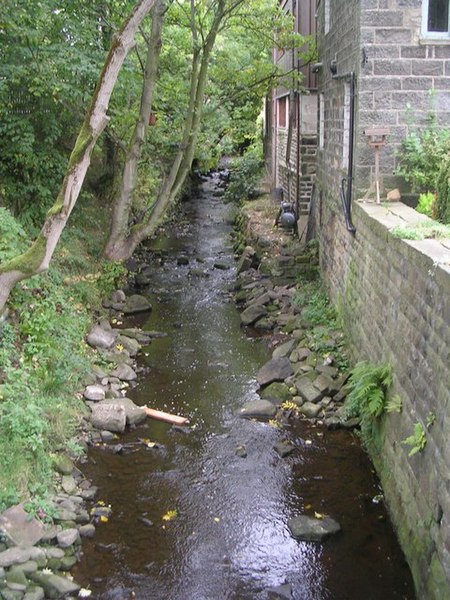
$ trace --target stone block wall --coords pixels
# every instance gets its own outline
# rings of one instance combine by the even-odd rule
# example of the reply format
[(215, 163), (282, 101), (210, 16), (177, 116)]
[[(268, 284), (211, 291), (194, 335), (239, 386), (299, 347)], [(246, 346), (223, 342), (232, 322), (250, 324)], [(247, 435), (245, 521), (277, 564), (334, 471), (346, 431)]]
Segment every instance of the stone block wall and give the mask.
[(406, 183), (394, 174), (397, 160), (396, 155), (402, 141), (409, 132), (424, 126), (430, 111), (435, 113), (438, 124), (448, 126), (450, 122), (450, 40), (433, 40), (423, 38), (421, 32), (422, 0), (362, 0), (360, 17), (361, 47), (357, 60), (359, 64), (358, 101), (358, 130), (356, 135), (357, 153), (355, 173), (355, 188), (361, 192), (367, 189), (367, 182), (372, 180), (374, 172), (374, 152), (368, 146), (363, 130), (372, 127), (387, 126), (390, 130), (387, 146), (381, 151), (381, 168), (386, 189), (391, 189), (397, 186), (407, 191)]
[[(345, 108), (348, 97), (348, 82), (345, 75), (352, 72), (358, 73), (360, 58), (360, 0), (322, 0), (318, 10), (318, 51), (319, 59), (322, 64), (319, 74), (318, 90), (319, 96), (319, 145), (317, 155), (317, 179), (320, 189), (326, 192), (328, 201), (338, 207), (341, 179), (347, 175), (348, 155), (345, 149), (346, 121)], [(329, 31), (325, 34), (325, 8), (328, 1), (329, 7)], [(332, 76), (331, 66), (335, 60), (337, 78)]]
[[(349, 234), (340, 216), (323, 203), (321, 237), (321, 267), (325, 281), (344, 321), (355, 359), (391, 363), (394, 373), (394, 392), (400, 395), (404, 406), (400, 414), (392, 413), (385, 416), (381, 425), (382, 453), (372, 456), (380, 477), (395, 527), (411, 568), (420, 600), (442, 600), (450, 597), (450, 240), (439, 242), (435, 240), (405, 241), (393, 237), (389, 230), (397, 224), (418, 221), (418, 213), (400, 203), (386, 207), (369, 204), (354, 205), (353, 218), (356, 228), (356, 235)], [(416, 423), (423, 424), (427, 441), (424, 451), (408, 457), (410, 447), (401, 442), (413, 434)]]
[[(435, 114), (438, 124), (448, 126), (450, 122), (450, 39), (436, 40), (423, 38), (421, 31), (422, 0), (323, 0), (319, 7), (318, 48), (320, 60), (323, 64), (319, 77), (319, 93), (323, 94), (324, 109), (323, 122), (323, 146), (319, 152), (319, 180), (327, 190), (336, 190), (346, 168), (344, 156), (345, 132), (344, 106), (345, 102), (345, 73), (354, 72), (356, 76), (355, 145), (354, 178), (355, 197), (362, 197), (373, 183), (375, 166), (374, 149), (370, 148), (363, 130), (374, 127), (386, 127), (390, 129), (387, 144), (380, 152), (380, 165), (384, 186), (388, 190), (399, 186), (403, 192), (410, 192), (406, 182), (395, 174), (397, 155), (401, 142), (409, 132), (423, 128), (430, 113)], [(325, 34), (325, 6), (329, 3), (330, 30)], [(337, 78), (333, 78), (329, 67), (332, 60), (336, 60)], [(334, 193), (334, 201), (338, 203), (338, 194)]]

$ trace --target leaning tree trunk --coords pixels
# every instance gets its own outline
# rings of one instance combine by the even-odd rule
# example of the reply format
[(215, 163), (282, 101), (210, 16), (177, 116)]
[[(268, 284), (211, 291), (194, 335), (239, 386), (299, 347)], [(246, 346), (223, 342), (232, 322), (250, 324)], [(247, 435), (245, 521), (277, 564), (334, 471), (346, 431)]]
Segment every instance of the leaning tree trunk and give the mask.
[(121, 243), (116, 244), (114, 255), (109, 253), (109, 258), (117, 260), (124, 260), (130, 257), (138, 244), (155, 232), (168, 208), (176, 197), (182, 186), (191, 167), (200, 128), (203, 105), (203, 98), (208, 75), (209, 60), (224, 14), (224, 0), (219, 0), (216, 16), (201, 51), (198, 47), (195, 28), (193, 26), (194, 49), (189, 106), (184, 126), (182, 139), (179, 150), (165, 179), (155, 202), (144, 221), (132, 227), (127, 237), (123, 237)]
[(110, 233), (104, 251), (104, 256), (113, 260), (122, 254), (122, 245), (128, 234), (128, 224), (137, 182), (138, 164), (142, 154), (142, 148), (144, 143), (152, 108), (152, 99), (157, 75), (159, 58), (161, 47), (161, 39), (164, 14), (166, 9), (164, 0), (156, 0), (152, 13), (152, 27), (147, 52), (139, 114), (131, 139), (126, 152), (125, 161), (120, 186), (113, 200)]
[(41, 231), (33, 245), (24, 253), (0, 265), (0, 312), (2, 311), (14, 286), (20, 281), (39, 273), (47, 269), (58, 241), (76, 202), (90, 163), (92, 150), (108, 121), (106, 113), (111, 95), (124, 59), (134, 44), (134, 37), (140, 24), (154, 5), (156, 0), (140, 0), (113, 41), (97, 84), (91, 103), (71, 154), (63, 183), (55, 203), (49, 211)]

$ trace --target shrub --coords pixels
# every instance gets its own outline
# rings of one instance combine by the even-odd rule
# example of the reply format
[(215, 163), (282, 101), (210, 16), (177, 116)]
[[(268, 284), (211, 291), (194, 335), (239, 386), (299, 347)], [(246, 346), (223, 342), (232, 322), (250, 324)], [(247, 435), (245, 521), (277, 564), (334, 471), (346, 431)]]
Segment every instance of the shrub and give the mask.
[(437, 197), (435, 205), (435, 211), (437, 220), (445, 224), (450, 224), (450, 157), (447, 157), (445, 161), (442, 163), (437, 182)]
[(436, 200), (435, 194), (431, 192), (421, 193), (419, 196), (418, 204), (416, 208), (417, 212), (424, 214), (432, 219), (434, 216), (434, 207)]
[(442, 163), (447, 156), (450, 150), (450, 129), (436, 128), (435, 119), (431, 116), (429, 126), (421, 132), (414, 131), (408, 135), (402, 143), (398, 156), (399, 160), (398, 166), (396, 170), (397, 174), (403, 176), (405, 180), (411, 184), (413, 192), (436, 192), (437, 188), (437, 183)]
[(261, 175), (264, 162), (263, 161), (261, 149), (257, 146), (251, 146), (241, 158), (237, 159), (236, 164), (232, 171), (229, 183), (224, 196), (225, 201), (232, 202), (240, 202), (252, 197), (258, 185)]

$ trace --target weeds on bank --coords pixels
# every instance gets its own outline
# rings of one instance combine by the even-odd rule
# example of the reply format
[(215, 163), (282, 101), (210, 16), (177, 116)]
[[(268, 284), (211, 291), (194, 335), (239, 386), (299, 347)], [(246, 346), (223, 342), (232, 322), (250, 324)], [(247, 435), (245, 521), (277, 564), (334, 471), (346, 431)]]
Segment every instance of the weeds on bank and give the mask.
[(450, 226), (438, 223), (435, 221), (428, 221), (406, 226), (398, 226), (392, 229), (391, 232), (394, 237), (411, 240), (436, 239), (443, 239), (450, 238)]
[[(52, 483), (54, 453), (63, 450), (79, 454), (80, 449), (72, 440), (85, 406), (76, 394), (92, 365), (94, 354), (84, 341), (86, 332), (91, 322), (91, 308), (99, 305), (101, 296), (114, 286), (120, 274), (116, 266), (112, 265), (104, 269), (86, 250), (86, 233), (74, 228), (66, 233), (64, 243), (56, 252), (51, 268), (48, 272), (24, 281), (15, 288), (10, 297), (8, 318), (0, 322), (0, 510), (20, 500), (32, 500), (32, 505), (45, 506), (45, 497)], [(27, 234), (9, 212), (0, 208), (0, 263), (25, 249), (29, 243)], [(99, 249), (98, 235), (93, 235), (92, 247)], [(88, 273), (100, 273), (98, 278), (88, 278)]]
[(320, 281), (316, 280), (313, 281), (300, 281), (292, 302), (301, 309), (301, 324), (306, 327), (306, 338), (309, 348), (324, 360), (333, 356), (333, 363), (339, 370), (343, 371), (349, 368), (349, 359), (347, 351), (345, 337), (341, 329), (337, 313)]

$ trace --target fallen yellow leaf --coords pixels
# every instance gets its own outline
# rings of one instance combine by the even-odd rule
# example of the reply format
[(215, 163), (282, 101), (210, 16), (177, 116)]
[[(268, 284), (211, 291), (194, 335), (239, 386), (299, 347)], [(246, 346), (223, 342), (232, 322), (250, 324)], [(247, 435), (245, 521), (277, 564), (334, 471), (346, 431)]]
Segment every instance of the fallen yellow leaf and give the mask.
[(103, 515), (100, 516), (100, 521), (104, 523), (108, 522), (108, 520), (109, 520), (107, 516)]
[(163, 514), (162, 520), (166, 521), (170, 521), (177, 517), (178, 515), (178, 514), (177, 510), (169, 510), (164, 516)]
[(323, 519), (325, 516), (326, 515), (316, 512), (314, 512), (314, 515), (316, 519)]

